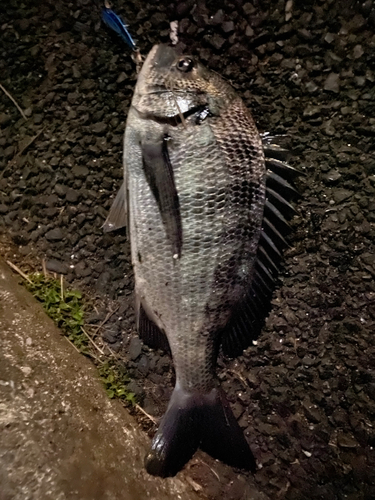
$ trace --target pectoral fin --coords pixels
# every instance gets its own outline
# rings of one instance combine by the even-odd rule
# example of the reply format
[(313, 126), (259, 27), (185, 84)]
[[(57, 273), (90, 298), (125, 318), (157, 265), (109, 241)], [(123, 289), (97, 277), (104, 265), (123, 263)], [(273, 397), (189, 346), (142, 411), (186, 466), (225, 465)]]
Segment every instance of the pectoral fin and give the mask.
[(123, 183), (118, 192), (111, 207), (108, 215), (102, 227), (104, 232), (108, 232), (116, 230), (128, 225), (127, 224), (128, 219), (127, 208), (127, 200), (125, 183)]
[(179, 200), (174, 178), (173, 168), (170, 161), (167, 145), (168, 141), (168, 136), (162, 136), (158, 142), (145, 142), (141, 144), (144, 171), (148, 183), (157, 203), (166, 232), (168, 238), (172, 245), (172, 251), (174, 256), (180, 257), (182, 246), (182, 227)]

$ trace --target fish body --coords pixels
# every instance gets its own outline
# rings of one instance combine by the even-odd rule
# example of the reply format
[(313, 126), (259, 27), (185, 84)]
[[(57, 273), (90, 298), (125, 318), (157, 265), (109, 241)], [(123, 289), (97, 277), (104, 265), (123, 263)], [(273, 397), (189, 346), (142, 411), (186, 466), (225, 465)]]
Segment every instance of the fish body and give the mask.
[[(263, 310), (273, 277), (271, 268), (279, 253), (272, 230), (265, 230), (265, 209), (278, 220), (280, 210), (266, 199), (266, 182), (268, 173), (262, 140), (249, 112), (236, 92), (215, 73), (208, 71), (194, 57), (180, 55), (175, 48), (159, 45), (151, 50), (139, 75), (127, 121), (124, 144), (125, 183), (114, 204), (114, 214), (127, 206), (135, 282), (137, 325), (141, 339), (153, 346), (170, 345), (176, 374), (176, 385), (167, 409), (146, 458), (146, 469), (152, 474), (165, 477), (176, 474), (199, 447), (230, 465), (255, 470), (255, 460), (215, 376), (215, 365), (220, 343), (227, 354), (239, 354), (250, 342), (248, 332), (260, 326), (259, 312)], [(291, 205), (275, 190), (275, 203)], [(268, 139), (266, 148), (284, 154)], [(286, 168), (280, 160), (274, 159), (281, 171)], [(278, 235), (282, 237), (274, 225), (266, 219)], [(260, 248), (267, 257), (259, 258)], [(107, 229), (112, 225), (110, 213)]]

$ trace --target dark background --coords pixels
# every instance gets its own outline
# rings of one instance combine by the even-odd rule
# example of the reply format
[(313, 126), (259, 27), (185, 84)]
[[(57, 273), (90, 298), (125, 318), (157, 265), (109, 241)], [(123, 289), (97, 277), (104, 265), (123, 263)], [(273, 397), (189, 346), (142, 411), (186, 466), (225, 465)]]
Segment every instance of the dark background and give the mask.
[[(255, 476), (240, 474), (200, 453), (189, 464), (189, 474), (203, 494), (213, 499), (368, 500), (375, 498), (375, 371), (375, 287), (374, 214), (375, 202), (375, 5), (370, 1), (295, 1), (288, 21), (285, 16), (285, 1), (181, 2), (142, 2), (118, 0), (113, 8), (124, 17), (143, 54), (159, 41), (169, 41), (169, 21), (179, 19), (180, 41), (187, 51), (198, 55), (204, 63), (230, 81), (249, 106), (261, 131), (289, 135), (294, 156), (293, 164), (307, 174), (297, 182), (302, 196), (296, 205), (298, 211), (269, 317), (258, 342), (235, 361), (219, 360), (219, 376), (261, 468)], [(100, 331), (101, 339), (124, 361), (133, 379), (131, 386), (150, 415), (161, 416), (170, 395), (173, 372), (169, 356), (143, 347), (134, 332), (133, 281), (126, 231), (103, 235), (101, 227), (122, 178), (122, 137), (136, 76), (129, 49), (100, 23), (100, 3), (89, 0), (72, 2), (7, 0), (0, 5), (0, 82), (25, 110), (27, 121), (0, 89), (0, 253), (25, 270), (40, 270), (43, 257), (49, 270), (64, 274), (68, 282), (83, 290), (94, 307), (86, 322), (99, 325), (109, 310), (117, 310)], [(140, 424), (152, 434), (154, 428), (138, 415)]]

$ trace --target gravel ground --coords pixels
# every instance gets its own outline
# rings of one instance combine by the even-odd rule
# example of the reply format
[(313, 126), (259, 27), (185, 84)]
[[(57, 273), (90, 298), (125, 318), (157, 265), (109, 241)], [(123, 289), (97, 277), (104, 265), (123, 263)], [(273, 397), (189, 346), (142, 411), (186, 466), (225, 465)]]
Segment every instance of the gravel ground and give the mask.
[[(144, 54), (157, 42), (169, 40), (169, 21), (179, 19), (180, 43), (232, 83), (252, 111), (261, 131), (290, 135), (296, 164), (306, 175), (299, 180), (298, 210), (270, 316), (257, 343), (236, 360), (219, 359), (219, 376), (261, 468), (252, 476), (238, 473), (199, 452), (189, 465), (189, 473), (197, 489), (210, 499), (365, 500), (375, 499), (375, 341), (373, 335), (375, 320), (375, 200), (375, 2), (295, 0), (290, 13), (284, 1), (220, 1), (146, 2), (118, 0), (114, 8), (127, 19)], [(0, 6), (0, 81), (25, 111), (27, 121), (0, 90), (0, 252), (22, 268), (40, 267), (40, 257), (45, 258), (48, 270), (64, 274), (68, 282), (84, 290), (96, 307), (86, 322), (99, 325), (110, 309), (115, 312), (100, 331), (103, 341), (124, 360), (132, 376), (131, 388), (141, 399), (144, 410), (157, 417), (163, 413), (172, 388), (173, 372), (169, 356), (144, 347), (134, 333), (133, 280), (126, 231), (104, 235), (100, 229), (122, 178), (121, 156), (124, 124), (136, 77), (129, 51), (100, 24), (100, 5), (92, 0), (58, 1), (9, 0)], [(154, 426), (140, 418), (140, 423), (151, 435)]]

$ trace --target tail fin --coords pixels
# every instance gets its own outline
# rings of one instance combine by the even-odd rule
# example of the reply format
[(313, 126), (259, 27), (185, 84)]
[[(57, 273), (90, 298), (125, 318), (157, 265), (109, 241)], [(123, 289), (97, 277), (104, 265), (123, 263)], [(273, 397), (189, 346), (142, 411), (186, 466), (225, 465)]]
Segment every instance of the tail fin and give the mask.
[(145, 460), (146, 469), (152, 475), (164, 477), (174, 476), (186, 463), (199, 447), (214, 457), (234, 467), (255, 471), (256, 467), (255, 460), (240, 428), (221, 389), (215, 388), (209, 394), (188, 393), (179, 387), (175, 387), (167, 411), (153, 440), (150, 451)]

